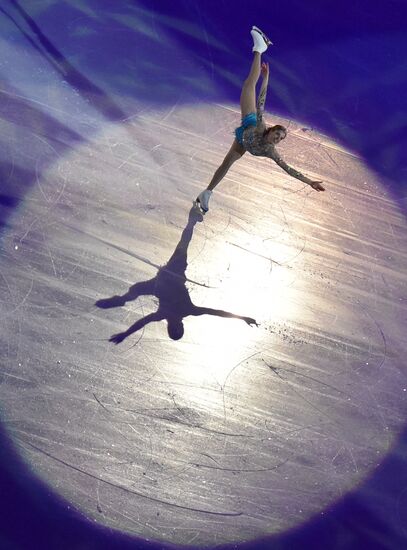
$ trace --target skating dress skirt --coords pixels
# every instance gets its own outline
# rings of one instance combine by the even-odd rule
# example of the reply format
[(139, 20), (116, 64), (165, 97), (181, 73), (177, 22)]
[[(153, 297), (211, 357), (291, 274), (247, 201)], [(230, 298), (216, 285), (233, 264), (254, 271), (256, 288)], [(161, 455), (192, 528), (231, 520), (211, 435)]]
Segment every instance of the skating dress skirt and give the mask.
[(243, 146), (243, 134), (244, 130), (250, 126), (256, 126), (257, 124), (257, 117), (256, 113), (252, 112), (254, 113), (250, 113), (243, 118), (241, 126), (235, 129), (235, 136), (239, 144)]

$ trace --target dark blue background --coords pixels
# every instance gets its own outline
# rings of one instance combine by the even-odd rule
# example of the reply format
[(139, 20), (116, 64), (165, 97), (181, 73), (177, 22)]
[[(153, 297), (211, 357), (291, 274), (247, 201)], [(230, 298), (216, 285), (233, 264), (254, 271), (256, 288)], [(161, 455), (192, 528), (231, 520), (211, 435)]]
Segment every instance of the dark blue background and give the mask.
[[(153, 109), (185, 103), (238, 102), (241, 83), (247, 73), (251, 43), (248, 31), (253, 23), (268, 31), (276, 45), (267, 56), (272, 67), (268, 102), (274, 111), (322, 131), (363, 157), (382, 177), (383, 181), (405, 212), (407, 192), (406, 67), (407, 4), (403, 1), (331, 0), (290, 0), (258, 1), (196, 0), (150, 1), (94, 0), (51, 3), (43, 9), (28, 1), (2, 0), (0, 7), (0, 29), (3, 39), (28, 50), (35, 50), (53, 74), (57, 73), (99, 112), (104, 120), (121, 121), (147, 105)], [(241, 548), (314, 549), (407, 548), (407, 449), (405, 432), (382, 464), (364, 484), (319, 517), (294, 531), (254, 543), (241, 544)], [(164, 547), (118, 534), (90, 523), (37, 480), (19, 457), (1, 428), (0, 467), (0, 549), (95, 549), (160, 548)], [(41, 133), (60, 153), (69, 152), (95, 130), (91, 128), (74, 128), (15, 97), (6, 103), (1, 95), (0, 116)], [(7, 177), (10, 168), (4, 162), (0, 168), (2, 217), (0, 223), (6, 228), (8, 217), (36, 179), (29, 170), (19, 170), (17, 185)], [(2, 90), (19, 91), (6, 73), (1, 75)]]

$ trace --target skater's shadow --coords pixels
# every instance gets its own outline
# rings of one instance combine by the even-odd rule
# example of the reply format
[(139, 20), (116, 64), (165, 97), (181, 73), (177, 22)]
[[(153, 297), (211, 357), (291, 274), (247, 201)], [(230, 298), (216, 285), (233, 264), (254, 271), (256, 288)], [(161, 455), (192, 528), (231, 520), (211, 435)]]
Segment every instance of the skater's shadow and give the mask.
[(107, 309), (121, 306), (130, 301), (136, 300), (139, 296), (146, 295), (156, 296), (159, 303), (157, 311), (142, 318), (137, 321), (125, 331), (111, 336), (110, 341), (117, 344), (123, 341), (127, 337), (143, 328), (148, 323), (166, 320), (169, 337), (174, 340), (182, 338), (184, 331), (183, 319), (188, 316), (198, 316), (206, 314), (240, 319), (251, 325), (257, 325), (255, 319), (235, 314), (222, 310), (196, 306), (192, 302), (186, 287), (187, 250), (192, 237), (195, 224), (202, 219), (202, 215), (193, 207), (190, 211), (187, 225), (183, 231), (181, 238), (173, 254), (167, 264), (159, 269), (157, 275), (152, 279), (134, 284), (124, 295), (98, 300), (96, 306)]

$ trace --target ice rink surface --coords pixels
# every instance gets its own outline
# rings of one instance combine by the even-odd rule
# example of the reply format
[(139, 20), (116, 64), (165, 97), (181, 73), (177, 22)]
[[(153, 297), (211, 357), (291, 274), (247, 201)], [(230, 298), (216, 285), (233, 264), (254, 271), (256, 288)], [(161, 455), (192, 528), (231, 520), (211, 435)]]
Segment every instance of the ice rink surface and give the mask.
[[(287, 51), (269, 55), (271, 73), (265, 120), (287, 126), (288, 138), (277, 147), (286, 162), (312, 178), (323, 180), (326, 191), (320, 194), (284, 173), (273, 161), (244, 154), (210, 198), (210, 211), (203, 217), (191, 202), (207, 184), (228, 150), (240, 119), (239, 88), (250, 64), (250, 36), (240, 28), (244, 18), (236, 12), (236, 31), (223, 27), (227, 6), (218, 6), (217, 18), (210, 2), (177, 4), (172, 13), (155, 2), (84, 3), (11, 2), (0, 9), (2, 52), (0, 96), (1, 182), (0, 196), (1, 224), (0, 303), (2, 320), (0, 385), (2, 510), (0, 543), (6, 548), (220, 548), (403, 548), (407, 546), (406, 374), (406, 305), (407, 251), (405, 167), (402, 161), (401, 71), (397, 51), (399, 3), (377, 24), (381, 10), (362, 18), (362, 4), (352, 9), (344, 29), (306, 9), (291, 16), (304, 25), (297, 35), (275, 30)], [(290, 7), (279, 5), (266, 14), (283, 25)], [(383, 67), (376, 73), (369, 63), (369, 51), (377, 52)], [(371, 120), (377, 104), (388, 118)], [(305, 32), (321, 17), (313, 40)], [(342, 67), (349, 49), (354, 53), (346, 69)], [(323, 31), (331, 24), (332, 39)]]

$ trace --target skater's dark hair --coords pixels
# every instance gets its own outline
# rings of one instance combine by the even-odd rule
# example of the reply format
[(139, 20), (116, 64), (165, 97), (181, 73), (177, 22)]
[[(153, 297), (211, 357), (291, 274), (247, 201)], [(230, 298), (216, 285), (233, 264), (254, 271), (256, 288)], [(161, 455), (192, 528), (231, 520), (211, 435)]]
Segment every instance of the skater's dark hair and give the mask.
[(286, 136), (287, 134), (287, 129), (283, 126), (279, 124), (272, 126), (265, 129), (263, 135), (264, 136), (268, 135), (271, 131), (274, 131), (279, 130), (285, 133)]
[(182, 320), (182, 318), (170, 317), (168, 320), (167, 329), (169, 337), (174, 340), (178, 340), (182, 338), (184, 334), (184, 326)]

